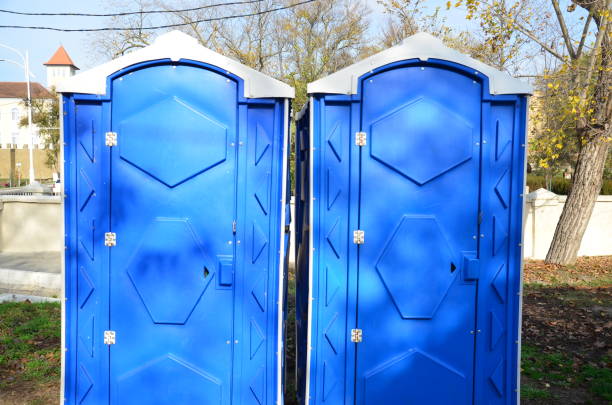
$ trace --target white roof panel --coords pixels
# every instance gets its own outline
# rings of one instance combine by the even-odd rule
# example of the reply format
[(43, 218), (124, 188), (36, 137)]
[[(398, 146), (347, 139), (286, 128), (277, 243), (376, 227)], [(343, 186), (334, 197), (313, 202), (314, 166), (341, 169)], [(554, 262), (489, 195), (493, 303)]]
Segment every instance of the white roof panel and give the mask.
[(107, 77), (120, 70), (138, 63), (163, 59), (170, 59), (175, 62), (184, 59), (198, 61), (213, 65), (244, 79), (244, 97), (249, 98), (294, 98), (295, 90), (290, 86), (229, 58), (211, 50), (199, 44), (196, 39), (179, 31), (171, 31), (157, 37), (153, 44), (88, 70), (82, 72), (63, 81), (58, 88), (58, 92), (105, 95), (106, 91), (106, 83)]
[(361, 76), (379, 67), (395, 62), (417, 58), (423, 61), (430, 59), (437, 59), (449, 61), (469, 67), (489, 77), (489, 85), (491, 94), (532, 94), (533, 90), (530, 85), (507, 74), (448, 47), (440, 40), (427, 33), (418, 33), (407, 38), (400, 44), (380, 52), (330, 75), (308, 84), (307, 90), (309, 94), (319, 93), (332, 94), (357, 94), (358, 88), (358, 81)]

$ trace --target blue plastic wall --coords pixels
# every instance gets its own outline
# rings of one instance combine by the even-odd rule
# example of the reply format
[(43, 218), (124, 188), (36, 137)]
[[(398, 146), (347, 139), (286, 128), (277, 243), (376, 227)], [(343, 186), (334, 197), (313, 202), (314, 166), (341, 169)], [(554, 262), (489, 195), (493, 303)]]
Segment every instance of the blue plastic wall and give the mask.
[[(298, 397), (301, 404), (517, 404), (521, 274), (521, 243), (527, 97), (520, 95), (490, 95), (488, 79), (481, 73), (450, 62), (430, 59), (426, 62), (411, 59), (378, 68), (360, 78), (358, 95), (315, 94), (296, 124), (296, 248), (298, 376)], [(363, 342), (353, 344), (350, 333), (353, 328), (363, 329)], [(353, 230), (365, 230), (365, 244), (353, 244)], [(367, 146), (355, 145), (355, 132), (367, 132)], [(307, 341), (311, 335), (310, 364)], [(308, 301), (313, 305), (309, 320)]]
[[(282, 397), (277, 399), (278, 342), (279, 298), (281, 233), (289, 218), (281, 218), (283, 174), (283, 148), (288, 102), (283, 99), (244, 99), (242, 79), (202, 62), (163, 60), (135, 65), (108, 77), (106, 96), (64, 94), (63, 101), (64, 120), (66, 262), (65, 271), (65, 404), (180, 404), (184, 403), (239, 404), (276, 404)], [(111, 148), (105, 145), (105, 132), (118, 132), (118, 145)], [(116, 345), (103, 344), (103, 331), (116, 330)], [(117, 246), (104, 246), (104, 233), (117, 232)]]

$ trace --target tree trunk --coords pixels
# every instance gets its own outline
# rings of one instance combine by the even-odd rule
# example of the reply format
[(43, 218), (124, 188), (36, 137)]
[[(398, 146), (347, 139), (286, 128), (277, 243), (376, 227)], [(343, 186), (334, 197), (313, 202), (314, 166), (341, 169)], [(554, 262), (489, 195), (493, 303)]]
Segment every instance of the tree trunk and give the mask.
[[(554, 236), (546, 258), (546, 262), (564, 265), (575, 263), (580, 246), (598, 196), (601, 189), (603, 173), (607, 156), (611, 129), (612, 105), (610, 100), (612, 79), (610, 71), (612, 67), (612, 46), (610, 42), (607, 15), (600, 12), (604, 10), (609, 11), (611, 0), (588, 1), (579, 5), (589, 11), (595, 20), (599, 31), (589, 59), (582, 92), (582, 100), (594, 104), (591, 116), (580, 115), (577, 121), (578, 139), (582, 142), (572, 186), (556, 228)], [(593, 95), (589, 98), (589, 88), (594, 84)]]
[(608, 150), (608, 143), (604, 137), (598, 136), (591, 138), (587, 137), (588, 141), (583, 145), (579, 153), (575, 174), (573, 180), (573, 186), (568, 196), (560, 218), (558, 222), (552, 242), (546, 257), (546, 262), (564, 265), (575, 263), (578, 251), (585, 231), (589, 221), (598, 195), (601, 189), (603, 173)]

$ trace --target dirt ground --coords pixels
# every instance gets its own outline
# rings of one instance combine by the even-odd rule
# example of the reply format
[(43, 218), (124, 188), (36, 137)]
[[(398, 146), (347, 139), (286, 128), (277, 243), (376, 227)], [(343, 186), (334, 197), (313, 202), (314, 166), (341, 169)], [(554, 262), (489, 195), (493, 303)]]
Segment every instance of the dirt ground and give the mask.
[[(612, 256), (596, 258), (581, 258), (575, 266), (565, 267), (547, 265), (540, 261), (527, 261), (525, 271), (525, 291), (523, 308), (522, 403), (530, 405), (606, 404), (612, 404)], [(59, 397), (59, 311), (50, 304), (26, 304), (11, 309), (12, 318), (6, 315), (5, 304), (0, 304), (0, 405), (56, 404)], [(293, 373), (295, 347), (294, 339), (290, 336), (287, 346), (287, 384), (286, 405), (294, 405)], [(294, 301), (290, 299), (287, 332), (294, 331)], [(290, 286), (290, 297), (294, 292), (294, 286)], [(28, 319), (12, 319), (20, 317)]]
[(53, 382), (41, 383), (36, 381), (24, 382), (18, 384), (12, 385), (10, 389), (0, 392), (0, 405), (56, 405), (59, 401), (59, 380)]
[(528, 286), (525, 290), (523, 317), (522, 388), (523, 404), (612, 404), (612, 287), (532, 287)]
[(564, 267), (546, 264), (541, 261), (527, 261), (524, 274), (525, 286), (522, 332), (523, 347), (522, 360), (522, 404), (612, 404), (612, 256), (580, 258), (575, 266)]

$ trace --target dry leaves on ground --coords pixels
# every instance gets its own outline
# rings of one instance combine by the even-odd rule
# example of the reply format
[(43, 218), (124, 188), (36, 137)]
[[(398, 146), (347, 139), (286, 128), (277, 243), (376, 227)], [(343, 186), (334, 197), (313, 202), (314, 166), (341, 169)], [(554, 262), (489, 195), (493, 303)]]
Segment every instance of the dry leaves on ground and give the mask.
[(540, 260), (525, 260), (524, 281), (527, 284), (532, 284), (555, 285), (564, 284), (578, 286), (578, 285), (593, 286), (612, 286), (612, 256), (596, 256), (592, 257), (582, 257), (578, 259), (575, 265), (569, 266), (563, 266), (546, 263)]

